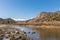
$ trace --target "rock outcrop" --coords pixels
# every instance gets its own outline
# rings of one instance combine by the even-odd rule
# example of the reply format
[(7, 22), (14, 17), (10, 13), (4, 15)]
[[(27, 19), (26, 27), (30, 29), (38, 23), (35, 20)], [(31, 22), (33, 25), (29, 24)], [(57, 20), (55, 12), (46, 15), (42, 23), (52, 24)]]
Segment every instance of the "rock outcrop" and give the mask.
[(56, 11), (58, 12), (43, 12), (39, 13), (37, 17), (34, 18), (29, 20), (27, 23), (34, 24), (50, 24), (48, 25), (52, 24), (50, 25), (57, 24), (55, 25), (60, 24), (60, 11)]

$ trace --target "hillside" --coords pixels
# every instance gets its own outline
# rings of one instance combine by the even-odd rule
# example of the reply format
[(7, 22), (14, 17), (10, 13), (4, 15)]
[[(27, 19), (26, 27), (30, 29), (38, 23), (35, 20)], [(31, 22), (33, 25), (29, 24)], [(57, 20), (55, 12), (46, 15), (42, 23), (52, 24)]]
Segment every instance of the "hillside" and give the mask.
[(27, 21), (25, 22), (32, 24), (48, 24), (51, 25), (49, 24), (53, 25), (57, 24), (55, 25), (60, 24), (60, 11), (56, 11), (58, 12), (43, 12), (39, 13), (37, 17), (34, 18)]
[(59, 25), (60, 27), (60, 11), (56, 11), (58, 12), (42, 12), (38, 14), (35, 18), (24, 21), (16, 21), (10, 18), (4, 19), (0, 18), (0, 24), (12, 24), (25, 25), (56, 25), (54, 26)]
[(0, 18), (0, 24), (15, 24), (16, 23), (13, 19), (9, 18), (5, 19)]

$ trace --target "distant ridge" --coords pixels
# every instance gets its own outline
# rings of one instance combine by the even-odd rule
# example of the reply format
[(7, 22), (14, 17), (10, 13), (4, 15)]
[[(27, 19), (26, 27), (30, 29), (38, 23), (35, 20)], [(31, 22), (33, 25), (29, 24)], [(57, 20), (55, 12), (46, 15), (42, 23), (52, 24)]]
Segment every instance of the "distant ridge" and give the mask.
[(16, 21), (10, 18), (5, 19), (1, 18), (0, 19), (0, 24), (15, 24), (16, 22)]

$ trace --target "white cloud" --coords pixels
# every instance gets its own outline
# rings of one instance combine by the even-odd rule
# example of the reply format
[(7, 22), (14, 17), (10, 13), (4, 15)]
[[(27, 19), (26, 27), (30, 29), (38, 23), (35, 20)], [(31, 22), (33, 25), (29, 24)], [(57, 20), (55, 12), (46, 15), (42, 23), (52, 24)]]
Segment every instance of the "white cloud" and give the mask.
[(18, 21), (26, 21), (28, 19), (20, 19), (12, 18), (13, 20)]

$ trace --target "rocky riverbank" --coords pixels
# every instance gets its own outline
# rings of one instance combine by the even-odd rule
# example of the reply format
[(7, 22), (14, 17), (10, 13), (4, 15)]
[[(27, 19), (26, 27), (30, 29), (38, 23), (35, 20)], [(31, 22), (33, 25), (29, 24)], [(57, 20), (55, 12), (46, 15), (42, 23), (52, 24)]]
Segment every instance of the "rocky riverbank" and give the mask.
[(27, 37), (26, 33), (25, 32), (20, 30), (20, 29), (13, 28), (6, 26), (2, 27), (2, 26), (1, 24), (0, 31), (0, 40), (34, 40), (32, 39)]

